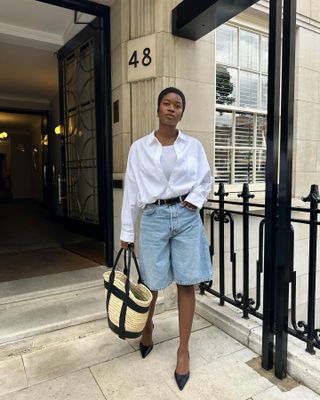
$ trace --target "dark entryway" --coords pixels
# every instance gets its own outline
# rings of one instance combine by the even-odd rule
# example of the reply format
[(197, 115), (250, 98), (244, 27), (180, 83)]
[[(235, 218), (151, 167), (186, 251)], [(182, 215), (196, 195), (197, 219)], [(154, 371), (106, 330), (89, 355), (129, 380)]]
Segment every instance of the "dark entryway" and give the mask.
[(3, 202), (0, 207), (1, 232), (0, 255), (0, 282), (5, 282), (15, 280), (28, 278), (93, 267), (101, 264), (102, 260), (97, 257), (97, 254), (83, 252), (83, 256), (67, 250), (61, 246), (61, 235), (62, 229), (60, 224), (52, 221), (46, 209), (41, 205), (31, 201)]
[[(112, 164), (110, 124), (110, 93), (109, 8), (95, 3), (79, 1), (43, 1), (46, 3), (76, 11), (97, 16), (94, 23), (91, 18), (80, 25), (84, 29), (84, 34), (78, 34), (59, 53), (60, 63), (63, 58), (72, 62), (71, 58), (77, 61), (79, 52), (83, 57), (81, 73), (88, 67), (89, 76), (81, 76), (82, 84), (77, 89), (94, 96), (78, 103), (71, 107), (66, 101), (66, 91), (63, 91), (63, 73), (61, 74), (60, 127), (69, 126), (71, 111), (75, 124), (73, 132), (79, 140), (74, 159), (68, 157), (77, 145), (69, 135), (55, 135), (55, 127), (60, 122), (47, 110), (27, 109), (11, 107), (1, 108), (8, 113), (37, 114), (42, 126), (35, 130), (40, 142), (35, 144), (29, 140), (27, 130), (22, 135), (10, 136), (9, 145), (10, 149), (19, 150), (26, 165), (18, 168), (28, 176), (28, 180), (21, 178), (20, 189), (35, 177), (37, 181), (37, 199), (31, 188), (24, 194), (13, 195), (12, 186), (14, 171), (8, 167), (8, 156), (0, 151), (0, 228), (2, 240), (0, 247), (0, 282), (56, 273), (112, 263), (113, 251)], [(74, 184), (79, 171), (83, 182), (90, 188), (94, 187), (94, 207), (91, 194), (84, 196), (81, 187), (76, 188)], [(75, 215), (79, 199), (83, 200), (85, 212)], [(94, 219), (92, 209), (96, 212), (96, 224), (92, 224)], [(86, 222), (80, 221), (82, 215), (86, 215)], [(84, 113), (77, 115), (77, 111), (82, 108)], [(62, 157), (57, 157), (57, 146)], [(76, 12), (74, 23), (78, 23)], [(92, 46), (86, 46), (91, 40)], [(69, 180), (69, 186), (63, 186)], [(19, 136), (22, 140), (14, 141)], [(58, 60), (56, 72), (58, 76)], [(77, 157), (82, 152), (83, 157)]]

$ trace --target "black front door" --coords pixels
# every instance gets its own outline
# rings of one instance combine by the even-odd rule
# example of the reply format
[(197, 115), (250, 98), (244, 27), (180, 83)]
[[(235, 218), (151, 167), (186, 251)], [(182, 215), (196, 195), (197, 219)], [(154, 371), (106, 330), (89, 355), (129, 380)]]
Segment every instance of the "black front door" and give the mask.
[(105, 145), (105, 112), (100, 106), (102, 97), (106, 94), (101, 88), (102, 75), (106, 71), (102, 71), (101, 52), (101, 25), (100, 18), (96, 18), (58, 52), (60, 84), (60, 115), (62, 130), (62, 174), (59, 178), (59, 197), (63, 205), (65, 227), (84, 236), (103, 240), (105, 236), (106, 225), (105, 198), (105, 168), (106, 164)]

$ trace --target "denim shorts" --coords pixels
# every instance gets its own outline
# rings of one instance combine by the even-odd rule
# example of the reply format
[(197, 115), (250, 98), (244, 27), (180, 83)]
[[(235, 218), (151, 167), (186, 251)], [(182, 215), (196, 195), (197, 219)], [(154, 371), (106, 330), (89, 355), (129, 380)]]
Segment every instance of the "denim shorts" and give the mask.
[(168, 287), (173, 281), (180, 285), (191, 285), (212, 280), (212, 264), (208, 244), (200, 216), (199, 209), (193, 209), (182, 207), (180, 203), (170, 205), (156, 205), (152, 204), (148, 205), (143, 209), (140, 226), (139, 253), (141, 277), (144, 283), (150, 290), (157, 291)]

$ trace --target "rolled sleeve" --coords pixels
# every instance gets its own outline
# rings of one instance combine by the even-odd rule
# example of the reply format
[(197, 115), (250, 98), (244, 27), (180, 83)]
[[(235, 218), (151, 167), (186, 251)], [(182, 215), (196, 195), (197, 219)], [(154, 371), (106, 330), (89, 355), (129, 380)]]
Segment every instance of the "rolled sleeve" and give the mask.
[(201, 197), (198, 195), (192, 192), (190, 192), (185, 200), (186, 201), (194, 205), (199, 208), (202, 208), (203, 205), (206, 200), (205, 198)]
[(198, 164), (196, 181), (186, 199), (186, 200), (201, 209), (203, 205), (207, 198), (207, 197), (210, 192), (212, 188), (212, 179), (210, 167), (203, 147), (199, 141), (198, 158), (197, 156)]

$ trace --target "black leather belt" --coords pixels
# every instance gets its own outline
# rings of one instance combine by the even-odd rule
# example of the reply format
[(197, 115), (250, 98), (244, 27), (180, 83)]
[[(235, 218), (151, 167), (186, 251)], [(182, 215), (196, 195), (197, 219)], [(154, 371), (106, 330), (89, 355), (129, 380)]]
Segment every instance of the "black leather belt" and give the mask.
[(188, 195), (189, 194), (187, 194), (176, 197), (167, 199), (160, 199), (156, 200), (153, 204), (159, 205), (174, 204), (182, 202)]

